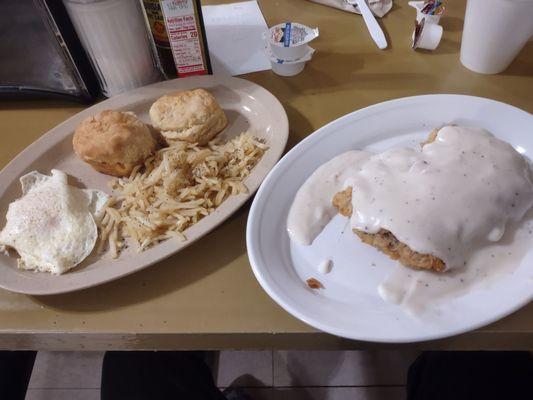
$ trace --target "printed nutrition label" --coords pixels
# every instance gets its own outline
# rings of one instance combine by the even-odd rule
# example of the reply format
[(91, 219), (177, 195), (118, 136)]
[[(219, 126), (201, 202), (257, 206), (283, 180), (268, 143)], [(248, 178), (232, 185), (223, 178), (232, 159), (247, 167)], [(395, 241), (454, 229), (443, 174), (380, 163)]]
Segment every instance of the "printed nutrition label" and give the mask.
[(179, 76), (195, 75), (208, 73), (203, 57), (202, 44), (199, 32), (197, 17), (195, 13), (195, 6), (193, 0), (162, 0), (161, 4), (171, 48), (177, 71)]

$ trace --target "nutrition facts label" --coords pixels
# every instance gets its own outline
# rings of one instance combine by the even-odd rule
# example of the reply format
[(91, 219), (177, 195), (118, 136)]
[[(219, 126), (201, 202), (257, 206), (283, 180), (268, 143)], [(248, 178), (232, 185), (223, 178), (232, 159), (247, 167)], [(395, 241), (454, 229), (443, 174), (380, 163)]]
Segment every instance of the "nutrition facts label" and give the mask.
[(207, 68), (204, 62), (202, 46), (195, 9), (194, 0), (162, 0), (161, 4), (171, 48), (177, 71), (179, 76), (195, 75), (208, 73)]

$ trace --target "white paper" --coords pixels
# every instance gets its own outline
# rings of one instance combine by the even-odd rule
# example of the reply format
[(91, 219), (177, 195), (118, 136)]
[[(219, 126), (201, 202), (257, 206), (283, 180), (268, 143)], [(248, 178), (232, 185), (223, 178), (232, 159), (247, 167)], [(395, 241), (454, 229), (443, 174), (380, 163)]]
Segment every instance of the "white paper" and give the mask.
[(203, 6), (202, 10), (212, 67), (214, 74), (237, 75), (271, 69), (270, 62), (265, 53), (262, 35), (268, 29), (264, 18), (255, 0), (221, 5)]

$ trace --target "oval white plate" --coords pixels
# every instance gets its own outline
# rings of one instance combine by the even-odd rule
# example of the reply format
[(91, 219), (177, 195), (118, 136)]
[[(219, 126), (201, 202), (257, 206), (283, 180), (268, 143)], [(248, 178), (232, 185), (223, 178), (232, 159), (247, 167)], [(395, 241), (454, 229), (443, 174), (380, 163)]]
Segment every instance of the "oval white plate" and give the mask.
[(38, 295), (62, 293), (97, 285), (130, 274), (167, 257), (199, 239), (226, 219), (242, 205), (257, 189), (264, 178), (278, 160), (284, 150), (288, 136), (288, 120), (282, 105), (271, 93), (258, 85), (242, 79), (228, 77), (204, 76), (162, 82), (137, 89), (104, 101), (81, 112), (51, 130), (23, 151), (0, 172), (0, 204), (1, 226), (5, 224), (5, 215), (9, 203), (21, 195), (19, 177), (32, 170), (48, 174), (52, 167), (63, 170), (85, 187), (100, 189), (109, 193), (108, 183), (111, 177), (97, 172), (76, 157), (72, 149), (72, 133), (81, 120), (104, 109), (134, 111), (144, 122), (150, 122), (148, 114), (149, 107), (159, 97), (169, 92), (202, 87), (212, 92), (226, 113), (229, 121), (228, 127), (220, 134), (226, 138), (233, 137), (249, 129), (257, 136), (265, 139), (269, 147), (261, 160), (244, 182), (250, 193), (230, 197), (214, 212), (184, 232), (189, 240), (182, 242), (168, 240), (142, 253), (136, 253), (132, 246), (114, 261), (108, 254), (90, 256), (77, 268), (61, 276), (17, 270), (15, 258), (0, 254), (0, 287), (17, 292)]
[[(395, 263), (373, 248), (363, 244), (353, 235), (338, 235), (344, 226), (339, 218), (333, 220), (321, 235), (319, 246), (292, 246), (286, 231), (286, 220), (289, 208), (299, 187), (318, 166), (335, 156), (350, 149), (366, 149), (379, 152), (392, 147), (417, 145), (433, 129), (449, 123), (483, 126), (513, 145), (521, 152), (529, 156), (533, 155), (533, 115), (508, 105), (487, 99), (458, 95), (429, 95), (399, 99), (378, 104), (349, 114), (326, 125), (300, 143), (283, 158), (265, 179), (254, 200), (247, 224), (247, 245), (249, 258), (256, 277), (267, 293), (288, 312), (312, 326), (327, 332), (352, 339), (383, 342), (408, 342), (428, 340), (458, 334), (490, 323), (516, 310), (529, 302), (533, 294), (533, 250), (528, 253), (514, 273), (502, 277), (488, 289), (475, 289), (451, 301), (450, 307), (444, 307), (438, 312), (425, 313), (419, 318), (410, 317), (397, 306), (383, 301), (377, 293), (377, 284), (396, 268)], [(321, 258), (334, 256), (335, 264), (331, 273), (323, 276), (316, 271)], [(307, 287), (304, 280), (314, 276), (324, 284), (325, 289), (313, 290)]]

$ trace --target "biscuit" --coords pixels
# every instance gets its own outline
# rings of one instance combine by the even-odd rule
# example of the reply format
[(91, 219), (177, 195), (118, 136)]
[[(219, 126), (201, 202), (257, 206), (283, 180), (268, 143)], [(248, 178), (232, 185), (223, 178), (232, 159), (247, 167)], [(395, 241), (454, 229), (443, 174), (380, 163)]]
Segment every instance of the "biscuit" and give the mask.
[(227, 124), (227, 119), (223, 111), (212, 94), (203, 89), (197, 89), (166, 95), (160, 98), (152, 104), (149, 113), (153, 126), (161, 132), (161, 134), (168, 144), (178, 141), (185, 141), (202, 145), (206, 144), (225, 128)]
[[(353, 232), (365, 243), (375, 247), (387, 255), (392, 259), (397, 260), (404, 265), (412, 268), (430, 270), (441, 272), (446, 269), (445, 263), (439, 258), (430, 254), (425, 254), (419, 253), (413, 250), (407, 245), (396, 238), (392, 232), (381, 228), (377, 233), (373, 234), (368, 233), (354, 229)], [(344, 190), (335, 194), (332, 200), (333, 205), (342, 216), (351, 217), (353, 211), (352, 200), (352, 187), (349, 187)], [(434, 130), (429, 136), (427, 140), (421, 143), (421, 147), (432, 142), (436, 139), (438, 130)]]
[(74, 132), (73, 143), (74, 151), (80, 158), (89, 164), (96, 170), (105, 174), (116, 176), (128, 176), (136, 165), (140, 165), (153, 153), (156, 147), (156, 143), (148, 127), (136, 117), (134, 113), (109, 110), (104, 110), (96, 115), (87, 118), (80, 123)]

